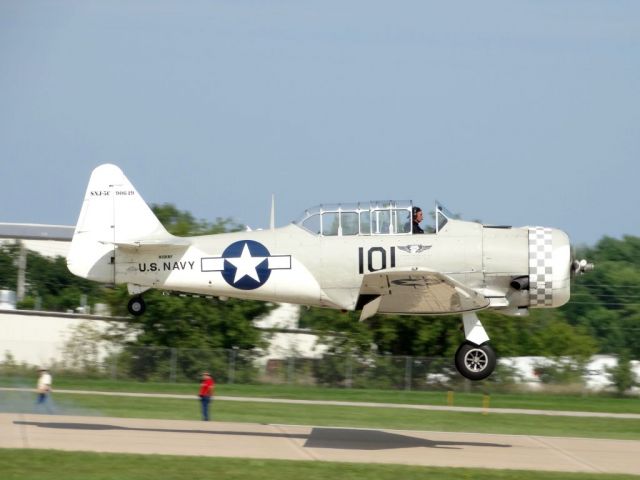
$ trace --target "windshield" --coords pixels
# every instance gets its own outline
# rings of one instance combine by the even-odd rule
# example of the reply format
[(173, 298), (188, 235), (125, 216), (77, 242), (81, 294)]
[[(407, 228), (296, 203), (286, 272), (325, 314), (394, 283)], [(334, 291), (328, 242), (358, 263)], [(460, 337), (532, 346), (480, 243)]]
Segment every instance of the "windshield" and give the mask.
[(330, 236), (411, 234), (412, 230), (411, 217), (412, 201), (387, 201), (360, 202), (356, 203), (319, 205), (306, 210), (302, 216), (294, 223), (317, 235)]
[(436, 228), (436, 234), (445, 226), (449, 219), (454, 218), (454, 215), (449, 212), (440, 202), (436, 202), (436, 210), (435, 214), (436, 218), (435, 220)]

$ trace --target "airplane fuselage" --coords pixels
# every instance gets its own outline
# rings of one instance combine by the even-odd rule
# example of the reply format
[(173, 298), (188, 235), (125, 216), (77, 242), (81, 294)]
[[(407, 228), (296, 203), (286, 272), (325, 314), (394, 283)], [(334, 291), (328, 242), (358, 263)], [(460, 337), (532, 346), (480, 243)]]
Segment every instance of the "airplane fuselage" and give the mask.
[[(530, 252), (529, 245), (529, 229), (488, 227), (472, 222), (450, 220), (438, 234), (326, 236), (315, 235), (295, 224), (276, 229), (221, 234), (186, 238), (192, 246), (185, 247), (169, 247), (115, 248), (115, 264), (106, 263), (93, 279), (146, 287), (208, 295), (281, 302), (354, 310), (358, 305), (364, 274), (391, 269), (424, 269), (440, 272), (477, 291), (489, 299), (489, 306), (504, 309), (528, 308), (530, 301), (528, 291), (513, 289), (510, 284), (513, 278), (529, 275)], [(556, 306), (568, 300), (569, 276), (569, 246), (565, 235), (556, 229), (550, 233), (554, 246), (554, 259), (548, 265), (557, 270), (549, 287), (554, 300), (548, 306)]]

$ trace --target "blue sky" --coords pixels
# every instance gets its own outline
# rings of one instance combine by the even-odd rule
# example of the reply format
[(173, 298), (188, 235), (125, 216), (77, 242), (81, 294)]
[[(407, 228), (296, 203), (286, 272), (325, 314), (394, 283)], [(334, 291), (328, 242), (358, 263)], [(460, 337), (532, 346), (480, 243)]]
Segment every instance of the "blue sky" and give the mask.
[(148, 203), (171, 203), (203, 220), (227, 217), (256, 228), (268, 225), (271, 193), (276, 195), (276, 224), (284, 225), (315, 204), (377, 199), (411, 199), (428, 211), (437, 199), (464, 218), (497, 224), (554, 226), (565, 230), (575, 243), (592, 245), (603, 236), (640, 235), (638, 182), (640, 169), (640, 1), (473, 1), (242, 1), (92, 0), (43, 1), (3, 0), (0, 4), (0, 158), (3, 182), (0, 191), (0, 222), (75, 224), (91, 169), (104, 162), (120, 165)]

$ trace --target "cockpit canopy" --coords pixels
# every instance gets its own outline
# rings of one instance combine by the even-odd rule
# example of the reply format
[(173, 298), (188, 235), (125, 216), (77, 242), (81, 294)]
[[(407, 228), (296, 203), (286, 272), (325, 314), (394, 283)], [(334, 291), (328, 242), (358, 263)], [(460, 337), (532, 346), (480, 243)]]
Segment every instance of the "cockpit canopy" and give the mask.
[[(392, 200), (385, 201), (376, 201), (338, 204), (324, 204), (307, 209), (304, 213), (295, 223), (313, 234), (326, 236), (381, 235), (412, 235), (412, 211), (413, 203), (409, 200), (396, 201)], [(447, 216), (440, 205), (436, 205), (436, 232), (446, 224)]]

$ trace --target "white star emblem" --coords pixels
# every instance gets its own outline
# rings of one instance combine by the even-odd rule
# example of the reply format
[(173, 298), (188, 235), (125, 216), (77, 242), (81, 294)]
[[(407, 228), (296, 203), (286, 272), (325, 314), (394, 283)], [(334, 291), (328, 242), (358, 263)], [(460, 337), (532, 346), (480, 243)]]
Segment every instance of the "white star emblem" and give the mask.
[(236, 271), (234, 279), (234, 283), (236, 283), (245, 276), (248, 276), (258, 282), (260, 282), (256, 267), (268, 257), (252, 257), (247, 243), (245, 243), (240, 257), (232, 258), (226, 258), (226, 260), (236, 267)]
[(291, 255), (271, 255), (268, 249), (260, 243), (252, 240), (240, 240), (228, 245), (220, 257), (201, 257), (201, 272), (221, 272), (223, 280), (234, 288), (245, 290), (252, 290), (260, 287), (267, 281), (274, 270), (292, 270)]

